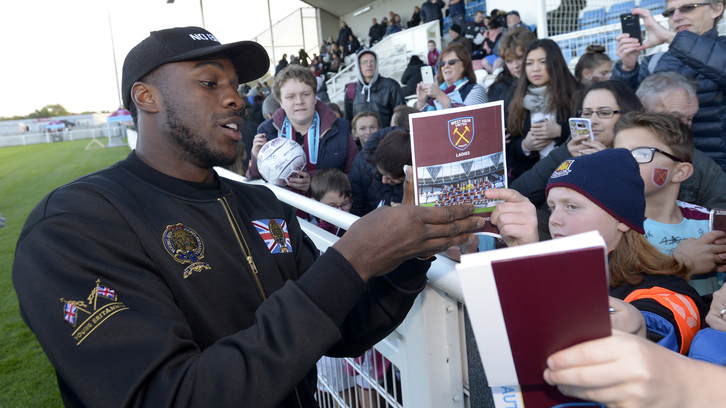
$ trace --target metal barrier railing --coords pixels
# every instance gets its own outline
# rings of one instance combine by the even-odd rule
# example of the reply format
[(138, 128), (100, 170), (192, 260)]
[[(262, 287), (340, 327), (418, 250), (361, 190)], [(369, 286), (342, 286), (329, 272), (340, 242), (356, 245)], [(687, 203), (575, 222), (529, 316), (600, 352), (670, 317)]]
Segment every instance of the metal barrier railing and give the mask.
[[(369, 352), (372, 357), (359, 360), (347, 358), (335, 363), (323, 359), (319, 364), (331, 364), (333, 376), (319, 373), (319, 402), (322, 407), (400, 407), (431, 408), (448, 407), (465, 408), (468, 401), (468, 381), (464, 327), (463, 297), (454, 266), (454, 262), (440, 255), (433, 263), (427, 275), (429, 283), (416, 300), (407, 317), (398, 328)], [(247, 181), (244, 177), (224, 169), (216, 168), (220, 176), (238, 181), (266, 185), (281, 201), (347, 230), (359, 217), (330, 207), (285, 189), (258, 181)], [(304, 220), (299, 220), (303, 230), (322, 252), (337, 241), (337, 237)], [(341, 384), (345, 390), (340, 392)]]
[(24, 133), (19, 135), (5, 136), (0, 136), (0, 147), (21, 146), (26, 145), (70, 141), (82, 139), (89, 139), (115, 137), (120, 137), (123, 131), (117, 126), (110, 127), (104, 126), (102, 127), (83, 129), (76, 129), (68, 131), (37, 133)]

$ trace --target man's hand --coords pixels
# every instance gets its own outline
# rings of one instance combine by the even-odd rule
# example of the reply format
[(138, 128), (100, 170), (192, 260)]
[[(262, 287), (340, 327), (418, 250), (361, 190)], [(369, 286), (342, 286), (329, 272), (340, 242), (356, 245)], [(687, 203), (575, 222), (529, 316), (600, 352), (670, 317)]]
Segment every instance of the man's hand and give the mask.
[(616, 37), (618, 44), (616, 52), (622, 63), (622, 69), (625, 71), (632, 71), (635, 67), (640, 51), (665, 43), (670, 44), (677, 33), (669, 30), (658, 23), (652, 16), (650, 11), (642, 8), (636, 8), (632, 10), (632, 14), (643, 18), (646, 31), (646, 41), (642, 44), (635, 38), (631, 38), (629, 34), (621, 34)]
[(414, 189), (413, 180), (414, 180), (413, 173), (413, 166), (404, 165), (404, 169), (405, 177), (403, 185), (403, 198), (401, 204), (408, 205), (415, 205)]
[(485, 191), (485, 198), (505, 200), (497, 205), (492, 213), (490, 221), (497, 226), (505, 242), (509, 246), (514, 246), (527, 244), (539, 241), (538, 228), (538, 224), (535, 206), (525, 197), (515, 190), (509, 189), (490, 189)]
[(306, 193), (310, 186), (311, 178), (309, 174), (303, 171), (296, 173), (290, 176), (287, 181), (288, 186), (294, 189), (301, 191), (303, 194)]
[(645, 338), (646, 336), (646, 325), (645, 320), (641, 312), (636, 308), (630, 304), (622, 300), (609, 296), (609, 306), (614, 309), (614, 313), (610, 314), (611, 326), (614, 329), (619, 330)]
[(482, 217), (470, 216), (475, 206), (467, 205), (443, 207), (424, 207), (405, 205), (379, 208), (356, 221), (347, 232), (333, 247), (347, 259), (364, 280), (390, 272), (404, 261), (413, 257), (429, 257), (443, 251), (452, 246), (466, 244), (472, 241), (475, 236), (468, 231), (483, 227), (484, 221)]
[(707, 324), (713, 329), (726, 332), (726, 320), (721, 316), (721, 312), (726, 306), (726, 284), (720, 289), (713, 293), (713, 298), (709, 312), (705, 319)]
[(251, 150), (251, 155), (256, 158), (257, 158), (258, 155), (261, 149), (268, 140), (267, 139), (265, 133), (255, 135), (253, 140), (253, 144)]
[(617, 36), (616, 39), (618, 43), (616, 50), (617, 55), (621, 61), (621, 66), (623, 71), (630, 71), (634, 70), (640, 53), (640, 47), (641, 45), (637, 38), (631, 38), (629, 34), (625, 33)]
[(726, 245), (721, 244), (726, 237), (726, 233), (719, 231), (712, 231), (703, 235), (697, 239), (690, 238), (683, 241), (678, 244), (673, 253), (674, 257), (693, 269), (693, 274), (698, 275), (709, 273), (713, 271), (722, 272), (726, 272)]
[(645, 43), (640, 46), (638, 50), (645, 50), (649, 48), (657, 46), (664, 43), (671, 43), (677, 33), (667, 29), (657, 22), (653, 17), (650, 10), (639, 8), (632, 9), (632, 14), (643, 18), (647, 34)]

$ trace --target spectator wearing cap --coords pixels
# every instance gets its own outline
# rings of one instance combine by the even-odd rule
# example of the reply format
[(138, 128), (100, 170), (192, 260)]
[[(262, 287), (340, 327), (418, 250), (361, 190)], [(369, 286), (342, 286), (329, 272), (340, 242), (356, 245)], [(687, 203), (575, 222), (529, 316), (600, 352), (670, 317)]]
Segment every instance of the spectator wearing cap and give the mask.
[[(611, 319), (613, 328), (646, 337), (673, 351), (687, 354), (695, 334), (704, 326), (708, 308), (697, 291), (687, 283), (692, 269), (683, 263), (658, 251), (646, 240), (644, 224), (646, 206), (645, 187), (639, 164), (630, 151), (623, 149), (606, 149), (599, 152), (566, 160), (552, 174), (546, 187), (547, 201), (550, 211), (549, 228), (552, 238), (558, 239), (589, 231), (598, 231), (603, 238), (609, 253), (608, 258), (610, 303), (614, 310)], [(538, 241), (535, 209), (525, 198), (513, 190), (493, 189), (485, 193), (488, 199), (503, 198), (506, 205), (497, 206), (491, 217), (501, 231), (514, 231), (502, 237), (509, 246), (520, 245)]]
[[(726, 170), (726, 36), (719, 36), (717, 25), (723, 16), (724, 8), (724, 0), (713, 0), (696, 3), (684, 0), (667, 0), (664, 15), (668, 20), (670, 31), (662, 26), (654, 19), (649, 10), (638, 8), (632, 9), (632, 14), (643, 18), (648, 40), (642, 44), (637, 38), (632, 38), (627, 34), (618, 35), (617, 56), (621, 59), (613, 67), (611, 79), (625, 82), (635, 90), (650, 74), (671, 71), (676, 72), (696, 81), (698, 98), (700, 107), (693, 120), (692, 128), (696, 148), (702, 151), (717, 162), (725, 172)], [(640, 52), (662, 44), (668, 44), (668, 51), (648, 55), (639, 63)]]
[(433, 21), (438, 20), (441, 33), (443, 37), (443, 15), (442, 10), (446, 4), (441, 0), (428, 0), (421, 5), (421, 11), (420, 15), (421, 19), (424, 23), (428, 23)]
[(523, 27), (531, 31), (528, 25), (522, 22), (520, 16), (519, 12), (515, 10), (511, 10), (506, 15), (506, 20), (508, 29), (514, 29), (519, 27)]
[(465, 4), (463, 0), (449, 0), (448, 4), (449, 10), (449, 15), (451, 18), (453, 24), (457, 24), (461, 27), (465, 27), (466, 21), (465, 17), (466, 15), (466, 11)]
[(473, 46), (472, 42), (461, 34), (462, 30), (461, 26), (457, 24), (453, 24), (449, 30), (449, 34), (451, 38), (451, 44), (457, 43), (463, 46), (466, 51), (471, 55), (473, 54)]

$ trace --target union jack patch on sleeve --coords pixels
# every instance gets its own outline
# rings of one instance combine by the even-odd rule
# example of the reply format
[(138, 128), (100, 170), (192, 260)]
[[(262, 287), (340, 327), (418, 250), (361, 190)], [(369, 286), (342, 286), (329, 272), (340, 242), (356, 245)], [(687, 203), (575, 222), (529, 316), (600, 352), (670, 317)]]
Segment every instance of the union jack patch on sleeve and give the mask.
[(252, 222), (257, 231), (265, 242), (271, 254), (286, 253), (292, 253), (292, 248), (290, 240), (286, 221), (282, 219), (270, 219), (266, 220), (257, 220)]
[(73, 326), (75, 326), (77, 314), (77, 308), (74, 304), (66, 303), (64, 309), (64, 320), (68, 323)]

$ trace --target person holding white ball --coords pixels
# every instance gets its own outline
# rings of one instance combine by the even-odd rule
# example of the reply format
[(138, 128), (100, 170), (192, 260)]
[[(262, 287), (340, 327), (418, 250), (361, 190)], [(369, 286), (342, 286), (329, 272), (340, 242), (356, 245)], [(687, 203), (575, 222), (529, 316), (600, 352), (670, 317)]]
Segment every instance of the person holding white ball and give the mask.
[(245, 177), (256, 178), (261, 177), (257, 164), (257, 157), (263, 145), (268, 141), (278, 137), (283, 137), (297, 141), (303, 147), (307, 160), (305, 170), (298, 173), (298, 177), (288, 178), (288, 186), (304, 194), (309, 190), (311, 176), (320, 170), (328, 168), (337, 168), (347, 174), (358, 151), (354, 140), (350, 134), (350, 123), (337, 117), (333, 111), (323, 102), (316, 99), (317, 82), (311, 71), (296, 65), (290, 65), (276, 76), (273, 85), (273, 96), (280, 102), (281, 108), (276, 111), (271, 118), (261, 124), (253, 142), (250, 165)]

